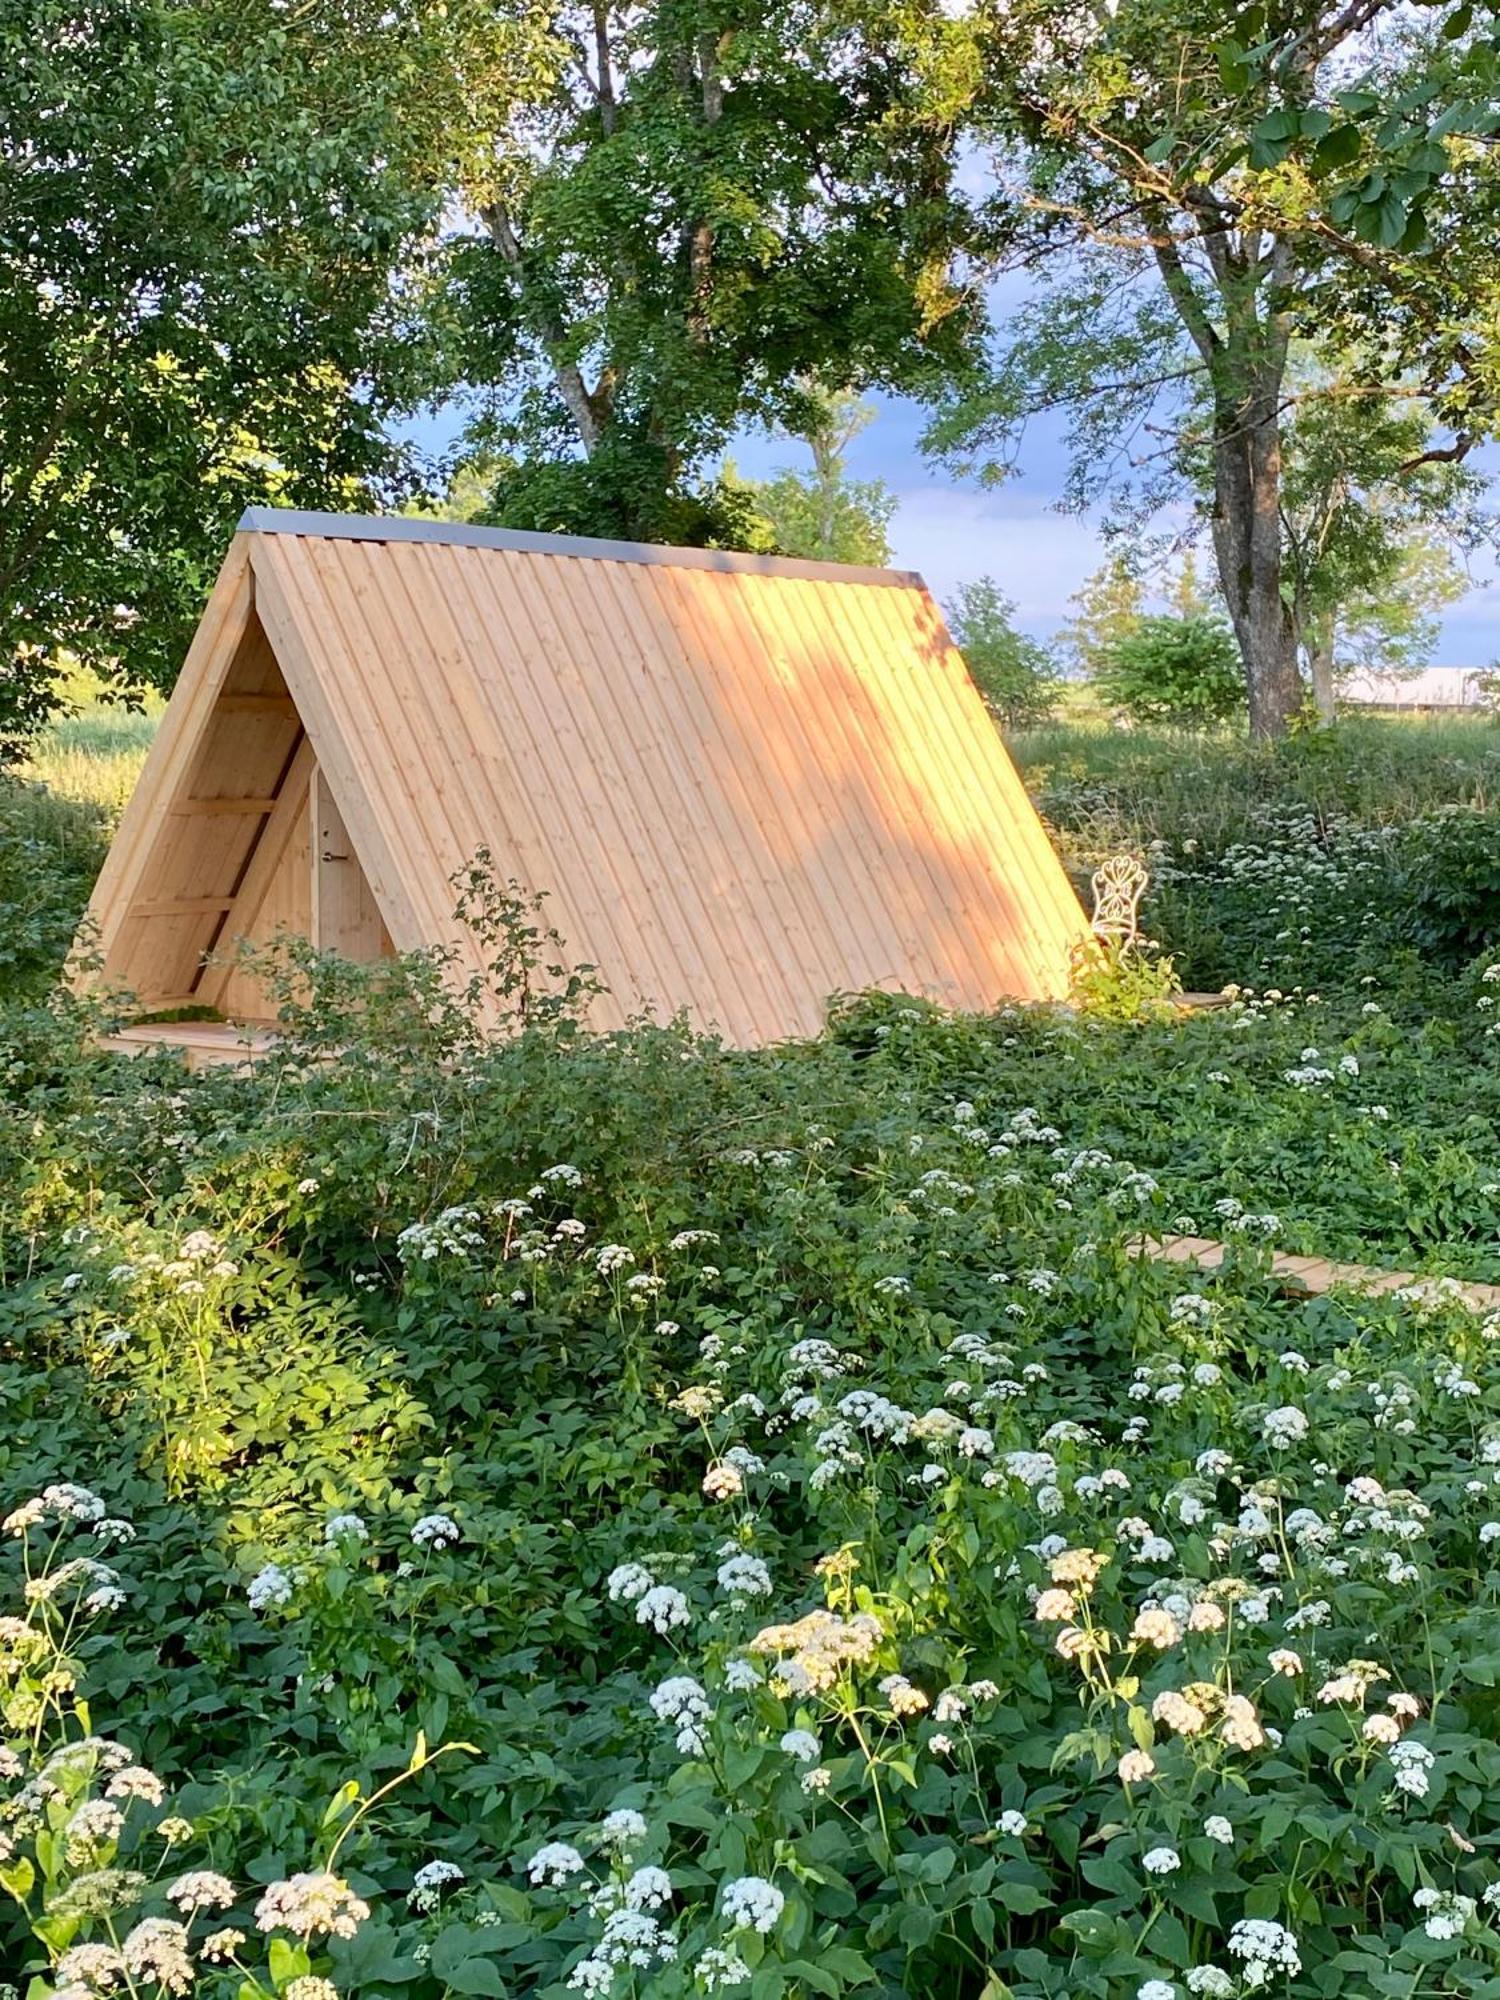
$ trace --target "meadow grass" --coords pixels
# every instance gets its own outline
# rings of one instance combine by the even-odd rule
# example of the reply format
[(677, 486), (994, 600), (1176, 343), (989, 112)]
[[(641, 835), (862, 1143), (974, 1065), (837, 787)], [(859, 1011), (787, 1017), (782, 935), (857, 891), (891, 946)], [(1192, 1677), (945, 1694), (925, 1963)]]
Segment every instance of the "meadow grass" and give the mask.
[(1195, 734), (1159, 729), (1117, 729), (1102, 721), (1071, 720), (1016, 734), (1010, 744), (1025, 781), (1066, 846), (1083, 856), (1121, 849), (1145, 850), (1156, 839), (1175, 845), (1188, 838), (1216, 851), (1238, 839), (1267, 808), (1308, 811), (1323, 823), (1337, 817), (1371, 827), (1401, 825), (1444, 805), (1487, 806), (1500, 799), (1500, 728), (1482, 718), (1346, 717), (1331, 731), (1299, 733), (1276, 745), (1255, 745), (1236, 733)]
[(117, 819), (138, 777), (163, 709), (158, 701), (139, 711), (96, 702), (56, 721), (39, 740), (21, 774), (64, 800), (95, 806), (111, 821)]

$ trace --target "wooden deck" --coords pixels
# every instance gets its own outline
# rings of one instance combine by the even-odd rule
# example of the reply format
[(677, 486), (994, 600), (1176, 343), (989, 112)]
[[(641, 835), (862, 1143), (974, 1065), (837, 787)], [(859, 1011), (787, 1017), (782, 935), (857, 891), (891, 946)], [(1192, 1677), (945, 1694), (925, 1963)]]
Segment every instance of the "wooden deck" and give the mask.
[(241, 1024), (198, 1021), (134, 1025), (100, 1038), (100, 1046), (110, 1051), (134, 1055), (166, 1049), (178, 1054), (189, 1071), (214, 1066), (249, 1064), (266, 1051), (273, 1038), (268, 1030)]
[[(1274, 1253), (1271, 1262), (1272, 1273), (1290, 1290), (1320, 1295), (1340, 1286), (1379, 1296), (1409, 1287), (1453, 1287), (1451, 1295), (1475, 1312), (1500, 1310), (1500, 1284), (1441, 1279), (1408, 1271), (1389, 1271), (1353, 1263), (1337, 1263), (1322, 1258)], [(1219, 1240), (1174, 1234), (1159, 1238), (1139, 1238), (1131, 1245), (1133, 1252), (1196, 1269), (1213, 1270), (1222, 1265), (1227, 1247)]]

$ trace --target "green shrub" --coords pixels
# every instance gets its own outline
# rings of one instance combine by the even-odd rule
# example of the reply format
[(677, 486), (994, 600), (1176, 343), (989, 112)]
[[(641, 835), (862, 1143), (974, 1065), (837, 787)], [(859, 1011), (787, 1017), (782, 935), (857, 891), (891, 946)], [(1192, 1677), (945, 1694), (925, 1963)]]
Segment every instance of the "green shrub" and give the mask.
[(1211, 728), (1243, 712), (1246, 700), (1243, 671), (1232, 635), (1218, 620), (1208, 617), (1149, 616), (1114, 643), (1094, 683), (1102, 698), (1135, 720), (1196, 729)]
[(1047, 719), (1055, 708), (1063, 685), (1048, 647), (1020, 632), (1014, 624), (1015, 606), (991, 578), (985, 577), (962, 586), (947, 611), (953, 635), (978, 690), (993, 714), (1005, 728), (1029, 728)]
[(54, 978), (69, 948), (105, 849), (108, 837), (102, 813), (88, 805), (55, 799), (38, 787), (0, 777), (0, 994), (10, 998), (39, 991)]
[(1089, 938), (1076, 948), (1073, 958), (1070, 998), (1085, 1014), (1105, 1020), (1129, 1021), (1160, 1017), (1170, 1009), (1173, 996), (1182, 990), (1172, 959), (1145, 941), (1103, 940)]
[(1414, 935), (1424, 949), (1445, 965), (1458, 965), (1500, 942), (1500, 813), (1454, 804), (1411, 821), (1402, 836), (1403, 886), (1412, 908)]

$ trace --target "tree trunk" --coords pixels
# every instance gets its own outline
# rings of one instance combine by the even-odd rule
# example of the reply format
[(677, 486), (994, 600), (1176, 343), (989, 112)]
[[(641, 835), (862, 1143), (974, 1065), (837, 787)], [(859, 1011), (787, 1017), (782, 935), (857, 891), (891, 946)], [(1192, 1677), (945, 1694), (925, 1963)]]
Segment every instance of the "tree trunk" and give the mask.
[(1292, 618), (1283, 600), (1280, 516), (1281, 461), (1276, 385), (1262, 383), (1250, 396), (1217, 406), (1215, 420), (1215, 495), (1213, 541), (1219, 578), (1245, 668), (1252, 737), (1268, 740), (1285, 734), (1303, 699)]
[(1331, 726), (1337, 717), (1334, 672), (1333, 621), (1325, 617), (1311, 621), (1307, 632), (1306, 649), (1311, 683), (1320, 722)]
[[(551, 307), (539, 308), (532, 302), (527, 303), (527, 316), (551, 363), (555, 385), (575, 428), (585, 457), (592, 457), (599, 445), (607, 412), (599, 406), (606, 398), (590, 393), (577, 362), (567, 354), (568, 330)], [(496, 204), (479, 211), (493, 244), (511, 267), (523, 275), (524, 298), (524, 269), (521, 245), (507, 212)]]

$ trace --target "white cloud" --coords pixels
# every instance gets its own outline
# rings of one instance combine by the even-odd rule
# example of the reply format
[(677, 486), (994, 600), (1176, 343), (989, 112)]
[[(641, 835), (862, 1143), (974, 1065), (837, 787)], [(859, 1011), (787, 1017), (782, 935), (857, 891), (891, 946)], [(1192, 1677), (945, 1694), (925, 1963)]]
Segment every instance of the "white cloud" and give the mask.
[(1058, 513), (1040, 502), (1002, 491), (980, 492), (936, 485), (901, 491), (891, 529), (893, 560), (897, 567), (919, 570), (938, 599), (948, 599), (959, 584), (989, 574), (1016, 603), (1019, 624), (1044, 636), (1070, 615), (1068, 599), (1106, 557), (1097, 525), (1082, 517)]

